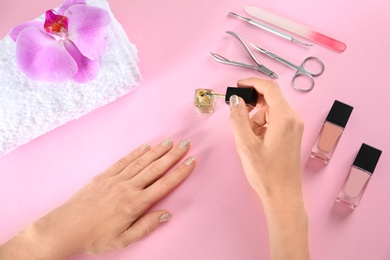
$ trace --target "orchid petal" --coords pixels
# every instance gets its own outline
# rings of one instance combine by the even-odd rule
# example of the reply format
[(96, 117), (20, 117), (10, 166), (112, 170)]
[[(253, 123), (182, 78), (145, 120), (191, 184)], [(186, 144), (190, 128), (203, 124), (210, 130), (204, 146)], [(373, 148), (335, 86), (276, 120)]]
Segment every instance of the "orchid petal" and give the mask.
[(80, 52), (89, 59), (94, 60), (98, 59), (103, 53), (106, 47), (107, 41), (107, 35), (106, 26), (109, 22), (109, 15), (106, 10), (96, 7), (84, 5), (73, 5), (67, 10), (66, 10), (64, 15), (69, 18), (68, 37), (77, 47)]
[(73, 5), (79, 4), (83, 4), (86, 5), (86, 1), (84, 0), (66, 0), (60, 7), (58, 10), (58, 14), (63, 15), (68, 8)]
[(63, 41), (57, 41), (47, 34), (42, 32), (35, 27), (30, 27), (23, 30), (19, 35), (16, 42), (16, 56), (19, 69), (26, 74), (26, 76), (34, 80), (39, 80), (51, 82), (64, 82), (72, 78), (76, 75), (78, 69), (76, 61), (72, 57), (65, 48)]
[(10, 31), (9, 35), (12, 40), (16, 42), (18, 35), (25, 29), (29, 27), (35, 27), (43, 31), (43, 22), (35, 21), (30, 21), (32, 22), (27, 22), (22, 24), (15, 27)]
[(74, 59), (77, 62), (78, 70), (77, 74), (73, 77), (73, 80), (78, 83), (85, 83), (89, 81), (94, 79), (97, 75), (99, 71), (100, 67), (99, 61), (97, 60), (91, 60), (83, 56), (74, 44), (70, 41), (65, 41), (65, 47), (66, 49)]

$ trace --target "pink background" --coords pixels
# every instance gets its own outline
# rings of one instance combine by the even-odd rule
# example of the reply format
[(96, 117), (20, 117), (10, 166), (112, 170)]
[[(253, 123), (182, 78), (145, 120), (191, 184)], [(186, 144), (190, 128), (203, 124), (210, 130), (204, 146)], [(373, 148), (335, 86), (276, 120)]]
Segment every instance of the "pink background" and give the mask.
[[(78, 256), (73, 259), (247, 259), (269, 259), (266, 222), (259, 200), (249, 187), (242, 170), (236, 153), (228, 120), (230, 111), (221, 99), (217, 104), (216, 111), (213, 115), (196, 114), (192, 104), (194, 91), (197, 88), (210, 88), (222, 94), (227, 86), (235, 86), (237, 79), (255, 76), (264, 77), (257, 72), (218, 64), (210, 56), (209, 51), (217, 52), (232, 59), (250, 62), (242, 46), (232, 36), (225, 34), (226, 29), (238, 32), (247, 40), (297, 63), (309, 56), (319, 56), (326, 64), (325, 74), (317, 78), (314, 90), (306, 94), (296, 91), (290, 84), (294, 71), (258, 53), (257, 57), (280, 76), (279, 83), (286, 97), (305, 122), (302, 153), (304, 198), (310, 219), (310, 246), (312, 259), (390, 259), (390, 203), (389, 116), (390, 84), (389, 1), (385, 0), (367, 1), (337, 0), (319, 1), (289, 0), (246, 2), (235, 0), (194, 1), (109, 0), (112, 11), (124, 28), (130, 40), (138, 47), (140, 60), (139, 64), (144, 80), (136, 90), (114, 102), (32, 141), (0, 159), (0, 243), (4, 242), (28, 224), (65, 200), (90, 179), (135, 147), (147, 141), (155, 144), (167, 137), (173, 137), (176, 143), (188, 137), (193, 145), (190, 154), (197, 156), (198, 164), (192, 175), (175, 191), (155, 206), (173, 212), (173, 219), (151, 235), (128, 248), (101, 256)], [(245, 15), (243, 9), (247, 5), (258, 5), (345, 42), (347, 46), (345, 53), (337, 53), (318, 45), (308, 48), (298, 46), (226, 15), (230, 10)], [(348, 172), (362, 141), (382, 150), (383, 154), (359, 206), (354, 212), (343, 206), (334, 204), (334, 200)], [(353, 113), (329, 165), (322, 167), (307, 158), (326, 116), (335, 98), (354, 106)], [(1, 0), (0, 5), (0, 37), (4, 37), (12, 27), (36, 17), (48, 9), (60, 5), (62, 1)]]

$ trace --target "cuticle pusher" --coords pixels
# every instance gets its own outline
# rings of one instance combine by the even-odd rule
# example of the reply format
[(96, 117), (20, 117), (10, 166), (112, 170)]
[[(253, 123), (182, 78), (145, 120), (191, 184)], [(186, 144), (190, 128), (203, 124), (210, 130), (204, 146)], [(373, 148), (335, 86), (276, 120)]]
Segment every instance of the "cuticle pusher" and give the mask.
[(276, 35), (283, 38), (296, 43), (306, 46), (312, 46), (312, 44), (305, 43), (300, 41), (289, 35), (280, 31), (269, 26), (252, 19), (245, 17), (244, 17), (233, 12), (229, 12), (229, 15), (234, 16), (243, 20), (257, 27), (267, 31)]

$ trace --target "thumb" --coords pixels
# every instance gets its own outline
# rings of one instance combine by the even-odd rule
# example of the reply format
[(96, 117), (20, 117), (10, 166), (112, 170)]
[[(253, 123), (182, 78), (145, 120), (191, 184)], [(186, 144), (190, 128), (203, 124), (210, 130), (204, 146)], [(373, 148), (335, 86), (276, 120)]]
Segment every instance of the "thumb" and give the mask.
[(122, 237), (123, 241), (122, 245), (127, 246), (136, 241), (151, 233), (155, 230), (162, 224), (170, 219), (172, 215), (168, 212), (164, 210), (159, 210), (147, 214), (141, 217), (136, 221), (124, 232)]
[(246, 104), (245, 104), (244, 100), (236, 95), (232, 95), (229, 100), (231, 110), (230, 119), (230, 124), (233, 131), (233, 134), (236, 141), (236, 144), (241, 143), (249, 136), (247, 135), (253, 134), (253, 132), (250, 125), (250, 120), (249, 115)]

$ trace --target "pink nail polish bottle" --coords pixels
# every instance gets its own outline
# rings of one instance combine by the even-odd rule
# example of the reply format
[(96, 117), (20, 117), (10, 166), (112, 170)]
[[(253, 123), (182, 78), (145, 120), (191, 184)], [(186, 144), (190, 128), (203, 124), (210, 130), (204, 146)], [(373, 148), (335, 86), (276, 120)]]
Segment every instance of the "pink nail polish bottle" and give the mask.
[(344, 204), (354, 209), (357, 207), (361, 199), (374, 171), (378, 161), (381, 155), (382, 151), (363, 143), (355, 159), (347, 178), (336, 199), (336, 201)]
[(311, 152), (311, 157), (318, 159), (326, 163), (328, 163), (332, 156), (338, 142), (348, 121), (354, 107), (343, 103), (337, 100), (335, 100), (322, 128), (315, 144)]

